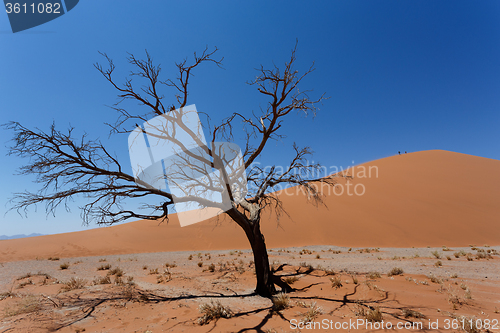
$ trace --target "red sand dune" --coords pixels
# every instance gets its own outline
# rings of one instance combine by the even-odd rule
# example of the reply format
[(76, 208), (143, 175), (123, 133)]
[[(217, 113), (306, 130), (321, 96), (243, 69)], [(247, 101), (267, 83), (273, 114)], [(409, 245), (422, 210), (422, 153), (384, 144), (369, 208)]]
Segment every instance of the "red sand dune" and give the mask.
[[(304, 195), (291, 190), (292, 195), (280, 194), (284, 207), (292, 219), (283, 214), (277, 225), (276, 217), (267, 213), (263, 215), (262, 228), (269, 248), (311, 245), (333, 245), (355, 247), (417, 247), (434, 246), (500, 245), (500, 161), (447, 151), (433, 150), (394, 156), (370, 162), (356, 167), (347, 172), (353, 179), (339, 177), (338, 195), (343, 187), (344, 193), (338, 196), (332, 192), (323, 199), (327, 207), (308, 204)], [(53, 256), (66, 257), (170, 251), (250, 248), (242, 230), (235, 224), (226, 219), (219, 221), (219, 226), (212, 220), (181, 228), (174, 214), (168, 224), (151, 221), (139, 221), (115, 226), (70, 233), (0, 241), (0, 261), (15, 261)], [(347, 185), (352, 195), (356, 184), (357, 193), (365, 192), (363, 196), (347, 195)], [(371, 177), (367, 174), (371, 166)]]

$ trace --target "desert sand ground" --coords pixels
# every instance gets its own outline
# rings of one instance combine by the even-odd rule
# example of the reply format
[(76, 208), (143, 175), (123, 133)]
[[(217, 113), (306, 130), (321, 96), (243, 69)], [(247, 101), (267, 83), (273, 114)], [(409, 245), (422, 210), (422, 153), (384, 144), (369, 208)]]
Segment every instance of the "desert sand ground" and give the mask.
[[(0, 332), (169, 332), (232, 332), (255, 331), (265, 332), (348, 331), (383, 331), (377, 325), (392, 325), (395, 331), (430, 332), (458, 332), (462, 330), (446, 325), (462, 325), (463, 318), (474, 319), (477, 324), (489, 325), (489, 332), (499, 331), (500, 309), (500, 264), (499, 247), (435, 248), (354, 248), (319, 246), (269, 249), (270, 259), (277, 274), (288, 281), (293, 289), (288, 295), (289, 300), (285, 309), (273, 309), (273, 301), (252, 294), (255, 278), (252, 269), (252, 254), (248, 251), (172, 252), (128, 255), (114, 255), (65, 259), (55, 258), (3, 263), (0, 284), (0, 312), (2, 316)], [(229, 309), (230, 317), (211, 320), (200, 326), (203, 315), (199, 306), (219, 303)], [(345, 326), (367, 318), (375, 321), (379, 309), (382, 322), (364, 322), (355, 328)], [(313, 330), (302, 327), (308, 319), (320, 326)], [(397, 266), (403, 273), (392, 276), (388, 274)], [(465, 331), (476, 332), (466, 325)], [(398, 329), (397, 324), (408, 327)]]
[[(308, 204), (303, 192), (278, 192), (286, 212), (278, 221), (272, 211), (263, 213), (262, 228), (276, 274), (287, 281), (292, 288), (282, 300), (273, 301), (253, 295), (255, 279), (248, 243), (238, 226), (223, 219), (206, 221), (181, 229), (174, 214), (168, 222), (140, 221), (79, 232), (20, 239), (0, 241), (0, 332), (233, 332), (382, 331), (445, 332), (500, 332), (500, 204), (500, 161), (445, 151), (425, 151), (386, 158), (368, 163), (338, 174), (337, 181), (344, 191), (365, 188), (363, 195), (326, 193), (323, 206)], [(212, 320), (199, 311), (217, 305), (223, 318)]]

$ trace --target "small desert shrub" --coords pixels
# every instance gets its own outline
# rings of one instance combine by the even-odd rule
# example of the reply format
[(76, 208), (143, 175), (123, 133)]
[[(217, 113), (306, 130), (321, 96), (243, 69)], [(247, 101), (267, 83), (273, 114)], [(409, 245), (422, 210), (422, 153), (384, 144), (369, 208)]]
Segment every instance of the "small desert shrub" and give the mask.
[(402, 315), (406, 318), (414, 318), (418, 319), (421, 318), (425, 318), (425, 316), (421, 313), (417, 311), (409, 309), (403, 309), (402, 311)]
[(320, 259), (321, 257), (318, 253), (316, 256), (316, 259)]
[(114, 284), (120, 286), (124, 286), (125, 284), (125, 283), (122, 278), (121, 276), (116, 276), (114, 282)]
[(327, 275), (334, 275), (336, 274), (334, 270), (332, 269), (326, 269), (324, 271), (326, 276)]
[(472, 254), (471, 253), (467, 253), (466, 257), (468, 261), (473, 261), (474, 259)]
[(449, 256), (446, 256), (447, 261), (448, 260), (452, 260), (453, 259)]
[(453, 251), (451, 249), (446, 246), (443, 246), (442, 251)]
[(455, 258), (459, 258), (460, 257), (460, 253), (459, 252), (455, 252), (454, 254)]
[(72, 277), (69, 281), (65, 283), (61, 289), (63, 291), (69, 291), (73, 290), (85, 288), (84, 287), (86, 283), (85, 279), (77, 278)]
[(312, 265), (305, 262), (301, 262), (300, 264), (299, 262), (299, 266), (305, 268), (306, 268), (307, 272), (305, 273), (311, 272), (315, 269), (314, 268)]
[(284, 276), (283, 281), (288, 284), (292, 284), (299, 280), (299, 278), (295, 276), (291, 276), (289, 277), (285, 277)]
[(111, 266), (110, 264), (105, 264), (107, 265), (102, 265), (97, 268), (97, 270), (108, 270), (112, 267)]
[(174, 268), (178, 266), (174, 263), (172, 264), (170, 263), (166, 263), (165, 266), (167, 268)]
[(148, 266), (146, 265), (145, 264), (142, 268), (143, 270), (147, 270)]
[(403, 269), (398, 267), (395, 267), (387, 274), (389, 277), (397, 275), (402, 275), (404, 273)]
[(372, 271), (373, 272), (369, 272), (367, 275), (369, 279), (372, 279), (381, 278), (381, 274), (378, 272)]
[(122, 277), (124, 274), (123, 270), (121, 268), (117, 267), (117, 268), (112, 269), (108, 271), (107, 275), (113, 275), (117, 277)]
[(437, 284), (442, 284), (443, 282), (442, 280), (432, 274), (430, 274), (429, 277), (430, 281)]
[(57, 261), (61, 258), (57, 257), (49, 257), (48, 260), (51, 261)]
[(198, 262), (197, 266), (198, 264), (198, 267), (202, 267), (203, 266), (203, 262), (199, 261), (201, 262)]
[(308, 323), (313, 321), (316, 318), (322, 313), (322, 309), (318, 306), (317, 307), (316, 302), (313, 302), (309, 307), (307, 311), (303, 314), (302, 319), (301, 321), (304, 323)]
[(188, 260), (192, 260), (193, 259), (193, 255), (191, 253), (188, 258)]
[(36, 312), (42, 309), (42, 305), (40, 299), (34, 295), (28, 295), (22, 299), (13, 307), (9, 306), (5, 308), (5, 314), (7, 317), (16, 315), (29, 313)]
[(379, 308), (377, 307), (373, 308), (366, 308), (360, 305), (354, 310), (355, 315), (363, 318), (370, 322), (381, 322), (383, 319), (382, 314)]
[(96, 277), (93, 281), (93, 285), (100, 285), (107, 284), (111, 284), (111, 280), (109, 276), (104, 276), (106, 277)]
[(69, 264), (68, 263), (64, 263), (60, 265), (60, 269), (63, 270), (65, 270), (69, 268)]
[(211, 263), (208, 267), (207, 270), (210, 272), (214, 272), (215, 270), (215, 264)]
[(437, 251), (432, 251), (431, 253), (436, 259), (440, 259), (441, 257), (440, 253), (436, 250)]
[(454, 278), (458, 278), (458, 274), (456, 273), (453, 274), (449, 277)]
[(476, 259), (492, 259), (492, 258), (491, 254), (486, 252), (483, 250), (476, 252)]
[(104, 258), (100, 258), (99, 261), (100, 262), (105, 262), (108, 260)]
[(343, 286), (341, 281), (340, 277), (337, 276), (335, 277), (330, 278), (331, 283), (332, 283), (331, 287), (337, 289)]
[(439, 259), (434, 265), (434, 266), (439, 267), (443, 266), (442, 265), (442, 263)]
[(128, 276), (127, 279), (127, 284), (131, 286), (135, 285), (134, 278), (132, 276)]
[(359, 283), (358, 279), (355, 275), (351, 275), (351, 276), (353, 283), (354, 284), (358, 284)]
[(212, 301), (210, 304), (206, 303), (200, 305), (199, 310), (202, 315), (198, 320), (198, 324), (203, 325), (207, 324), (211, 321), (221, 318), (231, 318), (233, 314), (229, 307), (223, 306), (219, 301), (215, 302)]
[(149, 274), (152, 275), (159, 274), (159, 272), (158, 268), (153, 268), (155, 269), (150, 269)]
[(280, 311), (285, 309), (291, 307), (290, 300), (289, 296), (285, 293), (281, 292), (276, 295), (272, 297), (273, 306), (273, 310), (276, 311)]

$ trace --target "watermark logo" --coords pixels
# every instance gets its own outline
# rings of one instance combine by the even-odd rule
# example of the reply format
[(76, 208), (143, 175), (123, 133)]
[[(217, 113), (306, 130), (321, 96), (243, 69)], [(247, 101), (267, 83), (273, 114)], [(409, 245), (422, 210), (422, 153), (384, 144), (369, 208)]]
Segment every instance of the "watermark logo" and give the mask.
[(63, 15), (73, 9), (78, 4), (79, 0), (48, 0), (42, 1), (38, 0), (34, 1), (18, 1), (4, 0), (5, 7), (13, 33), (19, 32), (25, 30), (35, 27), (53, 20)]
[(154, 118), (137, 127), (128, 137), (129, 154), (134, 176), (137, 184), (144, 187), (161, 190), (172, 194), (175, 208), (181, 227), (200, 222), (229, 210), (244, 199), (247, 192), (247, 182), (244, 162), (240, 147), (234, 143), (224, 142), (213, 142), (207, 144), (199, 117), (195, 105), (190, 105), (167, 113)]

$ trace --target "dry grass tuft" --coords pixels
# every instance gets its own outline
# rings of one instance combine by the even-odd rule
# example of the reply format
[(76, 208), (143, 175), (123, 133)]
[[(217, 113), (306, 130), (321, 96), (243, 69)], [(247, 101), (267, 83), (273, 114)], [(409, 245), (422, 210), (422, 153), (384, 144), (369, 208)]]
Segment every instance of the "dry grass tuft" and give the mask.
[(437, 284), (443, 284), (443, 283), (442, 279), (441, 279), (437, 277), (432, 274), (430, 274), (429, 277), (430, 281)]
[(331, 283), (332, 283), (331, 287), (337, 289), (342, 287), (343, 285), (341, 281), (340, 277), (337, 276), (335, 277), (330, 278)]
[(273, 307), (273, 311), (280, 311), (288, 308), (291, 307), (291, 304), (289, 296), (285, 293), (281, 292), (272, 297)]
[(69, 268), (69, 264), (68, 263), (64, 263), (60, 265), (60, 269), (63, 270), (65, 270)]
[(110, 277), (108, 276), (104, 276), (106, 277), (96, 277), (93, 281), (93, 285), (97, 285), (110, 284), (112, 283)]
[(396, 267), (395, 267), (388, 273), (387, 274), (389, 277), (397, 275), (403, 275), (404, 272), (402, 268)]
[(117, 277), (122, 277), (124, 275), (124, 271), (120, 268), (119, 267), (112, 269), (108, 271), (107, 275), (113, 275)]
[(431, 254), (437, 259), (441, 259), (441, 257), (440, 253), (436, 250), (437, 251), (432, 251)]
[(107, 265), (102, 265), (97, 268), (97, 270), (108, 270), (112, 267), (111, 266), (110, 264), (105, 264)]
[(86, 283), (86, 280), (84, 279), (72, 277), (69, 281), (65, 283), (61, 289), (63, 291), (69, 291), (73, 290), (85, 288), (84, 287)]
[(414, 318), (416, 319), (425, 318), (425, 315), (417, 311), (409, 309), (403, 309), (402, 311), (402, 315), (406, 318)]
[(315, 319), (321, 314), (322, 314), (322, 310), (318, 305), (317, 307), (316, 302), (313, 302), (309, 307), (307, 311), (303, 314), (301, 322), (305, 323), (311, 322)]
[(369, 279), (372, 279), (381, 278), (381, 274), (378, 272), (372, 271), (373, 272), (369, 272), (367, 275)]
[(215, 302), (211, 301), (211, 304), (205, 303), (200, 305), (199, 310), (202, 315), (198, 320), (198, 325), (204, 325), (209, 323), (210, 321), (219, 319), (220, 318), (232, 318), (233, 314), (229, 307), (223, 306), (219, 301)]
[(363, 307), (365, 306), (358, 305), (354, 312), (356, 316), (361, 317), (365, 319), (370, 322), (381, 322), (383, 319), (382, 313), (379, 308), (380, 307), (369, 308)]

